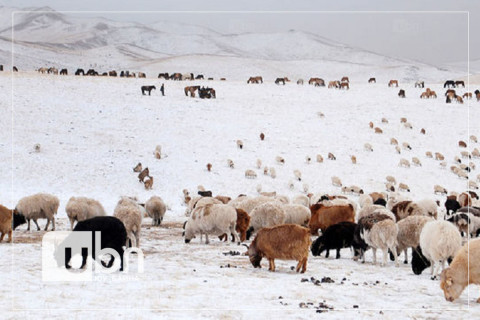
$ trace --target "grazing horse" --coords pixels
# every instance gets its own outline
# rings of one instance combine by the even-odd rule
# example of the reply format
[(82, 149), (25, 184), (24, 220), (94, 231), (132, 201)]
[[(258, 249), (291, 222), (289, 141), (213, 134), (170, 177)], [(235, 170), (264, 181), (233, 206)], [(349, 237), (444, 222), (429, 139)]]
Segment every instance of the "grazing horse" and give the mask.
[(117, 77), (117, 72), (114, 70), (111, 71), (110, 72), (109, 70), (108, 75), (113, 77)]
[(146, 74), (142, 72), (138, 72), (138, 78), (146, 78)]
[(261, 76), (257, 76), (255, 77), (251, 77), (248, 79), (247, 84), (250, 83), (254, 83), (256, 84), (263, 83), (263, 78)]
[(371, 77), (368, 81), (368, 83), (376, 83), (376, 79), (372, 77), (372, 79)]
[(220, 81), (226, 81), (226, 78), (220, 78)]
[(178, 81), (182, 80), (182, 74), (180, 73), (175, 73), (171, 75), (170, 78), (171, 80)]
[(200, 89), (200, 86), (188, 86), (184, 88), (184, 89), (185, 94), (187, 97), (189, 92), (191, 97), (195, 97), (195, 91)]
[(424, 81), (418, 81), (416, 82), (415, 83), (415, 88), (424, 88)]
[(147, 91), (150, 97), (151, 94), (151, 91), (156, 89), (156, 87), (154, 86), (143, 86), (141, 87), (142, 95), (145, 95), (145, 91)]
[(86, 74), (88, 76), (98, 76), (98, 72), (97, 72), (93, 69), (89, 69)]
[(340, 82), (338, 81), (329, 81), (328, 88), (339, 88), (340, 86)]
[(458, 103), (463, 104), (463, 100), (461, 96), (457, 95), (456, 94), (455, 98), (457, 102)]
[(459, 81), (455, 81), (456, 88), (457, 87), (463, 86), (461, 87), (465, 88), (465, 84), (464, 81), (458, 80)]
[(279, 85), (281, 82), (284, 86), (285, 84), (285, 78), (278, 78), (275, 80), (275, 84)]
[(48, 71), (48, 69), (44, 67), (42, 67), (37, 70), (38, 72), (43, 74)]
[(298, 81), (297, 79), (297, 85), (303, 85), (304, 84), (304, 80), (303, 79), (299, 79)]
[(3, 71), (4, 68), (3, 65), (0, 65), (0, 71)]
[(445, 92), (445, 96), (449, 96), (453, 97), (457, 95), (456, 94), (455, 90), (451, 89), (449, 89)]
[(472, 97), (472, 93), (470, 92), (466, 92), (465, 94), (464, 92), (463, 98), (471, 99)]
[(454, 81), (452, 80), (447, 80), (444, 84), (444, 88), (445, 88), (449, 87), (448, 88), (452, 87), (455, 88), (456, 86)]
[(341, 82), (345, 82), (349, 83), (349, 78), (346, 76), (345, 76), (341, 78)]
[(58, 69), (54, 68), (55, 67), (50, 67), (47, 71), (48, 74), (52, 73), (53, 74), (58, 75)]
[(167, 73), (159, 73), (158, 78), (162, 78), (166, 80), (170, 79), (169, 78), (169, 74)]
[(405, 91), (402, 89), (400, 89), (398, 95), (400, 98), (405, 98)]
[(202, 79), (203, 81), (204, 77), (202, 74), (198, 74), (195, 78), (197, 80), (198, 80)]
[(398, 80), (390, 80), (388, 84), (389, 87), (394, 87), (392, 86), (398, 87)]
[(18, 68), (15, 66), (13, 66), (13, 72), (18, 72)]
[(208, 99), (212, 98), (216, 98), (215, 90), (212, 88), (205, 88), (203, 87), (198, 90), (199, 92), (199, 97), (202, 99), (206, 98)]
[(325, 86), (325, 81), (323, 79), (319, 78), (310, 78), (309, 83), (309, 85), (314, 84), (314, 86)]
[(65, 68), (60, 70), (60, 75), (68, 75), (68, 70)]
[(81, 75), (84, 76), (85, 74), (84, 70), (79, 68), (79, 69), (76, 70), (75, 75), (77, 76)]
[(347, 82), (343, 82), (341, 83), (340, 84), (339, 89), (342, 89), (349, 90), (349, 83)]

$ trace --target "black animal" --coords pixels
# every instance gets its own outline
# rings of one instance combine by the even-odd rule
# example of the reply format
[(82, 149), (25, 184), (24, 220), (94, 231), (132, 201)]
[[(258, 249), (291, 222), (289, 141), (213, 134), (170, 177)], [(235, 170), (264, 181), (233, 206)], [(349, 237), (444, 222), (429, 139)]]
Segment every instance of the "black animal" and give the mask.
[[(72, 232), (85, 231), (90, 231), (92, 235), (92, 244), (95, 245), (95, 232), (99, 231), (101, 236), (100, 249), (110, 248), (116, 251), (119, 255), (121, 260), (120, 267), (120, 271), (123, 271), (123, 257), (124, 251), (123, 246), (126, 244), (127, 234), (124, 224), (118, 218), (111, 216), (100, 216), (78, 222)], [(55, 257), (59, 266), (63, 264), (68, 269), (72, 268), (69, 264), (72, 254), (72, 250), (65, 247), (65, 243), (61, 243), (56, 250)], [(100, 257), (95, 257), (95, 247), (89, 255), (88, 250), (81, 250), (82, 261), (81, 269), (86, 265), (87, 256), (91, 255), (94, 260)], [(102, 261), (101, 262), (104, 267), (109, 268), (113, 265), (115, 257), (111, 256), (110, 262), (106, 263)], [(61, 252), (65, 252), (65, 260), (61, 261)]]
[(205, 99), (216, 98), (216, 94), (214, 89), (212, 88), (206, 87), (208, 88), (202, 87), (198, 89), (199, 97), (203, 99)]
[(158, 78), (162, 78), (166, 80), (170, 79), (169, 78), (169, 74), (167, 73), (159, 73)]
[(68, 70), (66, 69), (61, 69), (60, 74), (61, 75), (68, 75)]
[(284, 86), (285, 84), (285, 79), (283, 78), (278, 78), (275, 80), (275, 84), (279, 85), (281, 82)]
[(164, 94), (165, 88), (164, 90), (164, 85), (163, 82), (160, 88), (160, 92), (162, 93), (162, 96), (166, 95)]
[(446, 103), (451, 103), (451, 101), (450, 96), (447, 96), (446, 99)]
[(26, 219), (24, 215), (22, 214), (20, 214), (14, 211), (13, 216), (12, 225), (12, 229), (14, 230), (19, 226), (26, 223)]
[(382, 198), (378, 198), (374, 203), (376, 205), (382, 205), (382, 206), (386, 207), (386, 200)]
[(478, 89), (473, 92), (476, 94), (476, 95), (480, 93), (480, 91)]
[(212, 191), (198, 191), (198, 194), (203, 197), (212, 197)]
[(15, 66), (13, 66), (13, 72), (18, 72), (18, 68)]
[(431, 266), (430, 262), (423, 254), (420, 246), (419, 246), (415, 248), (412, 248), (412, 270), (414, 274), (419, 275), (427, 268)]
[(84, 76), (85, 74), (84, 70), (79, 68), (79, 69), (76, 70), (75, 75), (77, 76), (81, 75)]
[(424, 88), (424, 81), (417, 81), (415, 84), (415, 88), (419, 87), (420, 88)]
[(202, 79), (203, 81), (204, 77), (202, 74), (199, 74), (194, 78), (198, 80)]
[(398, 96), (401, 98), (405, 98), (405, 92), (402, 88), (401, 90), (399, 90)]
[(447, 215), (448, 215), (455, 213), (458, 209), (462, 208), (461, 207), (458, 201), (454, 199), (447, 199), (444, 205), (447, 211)]
[(345, 248), (353, 246), (352, 245), (356, 224), (351, 222), (340, 222), (340, 223), (330, 226), (325, 230), (325, 232), (314, 241), (311, 247), (311, 251), (314, 256), (319, 256), (322, 252), (326, 250), (325, 258), (329, 258), (329, 250), (336, 249), (336, 259), (340, 259), (340, 249)]
[(0, 65), (0, 71), (4, 71), (4, 69), (3, 65)]
[(93, 69), (89, 69), (86, 74), (86, 75), (91, 76), (98, 76), (98, 72)]
[(149, 96), (151, 95), (151, 91), (156, 89), (156, 87), (154, 86), (143, 86), (141, 87), (142, 95), (145, 95), (145, 91), (147, 91)]
[(447, 80), (444, 84), (444, 88), (445, 88), (449, 87), (448, 88), (452, 87), (455, 88), (456, 86), (454, 81), (452, 80)]

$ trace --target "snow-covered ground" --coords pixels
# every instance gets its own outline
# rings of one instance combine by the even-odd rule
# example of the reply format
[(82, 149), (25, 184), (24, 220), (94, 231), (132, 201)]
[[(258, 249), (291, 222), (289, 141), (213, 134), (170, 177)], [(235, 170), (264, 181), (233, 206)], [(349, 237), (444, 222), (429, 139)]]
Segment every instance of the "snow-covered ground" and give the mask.
[[(145, 219), (141, 237), (141, 248), (145, 254), (145, 273), (116, 274), (90, 282), (74, 283), (48, 283), (41, 280), (41, 232), (27, 231), (25, 224), (15, 231), (14, 245), (0, 244), (0, 271), (4, 286), (0, 294), (0, 308), (8, 310), (3, 317), (14, 319), (22, 317), (75, 318), (185, 318), (311, 318), (319, 308), (332, 318), (474, 318), (480, 316), (475, 300), (479, 297), (478, 286), (470, 286), (454, 304), (446, 301), (437, 281), (431, 281), (428, 270), (419, 276), (413, 274), (409, 265), (373, 266), (370, 252), (365, 264), (354, 262), (348, 249), (342, 250), (342, 259), (309, 256), (307, 273), (298, 275), (291, 269), (295, 261), (277, 261), (276, 273), (268, 272), (264, 260), (262, 269), (254, 269), (246, 256), (223, 254), (232, 251), (245, 252), (245, 247), (213, 240), (210, 245), (200, 244), (198, 238), (185, 245), (182, 236), (182, 224), (185, 220), (182, 189), (186, 188), (195, 194), (198, 184), (218, 194), (234, 197), (241, 193), (256, 195), (256, 186), (261, 183), (263, 191), (272, 191), (292, 197), (303, 192), (303, 183), (314, 193), (339, 193), (341, 189), (331, 186), (330, 177), (339, 176), (345, 185), (359, 185), (367, 192), (384, 190), (385, 176), (390, 175), (410, 186), (412, 199), (439, 199), (443, 204), (445, 197), (433, 195), (433, 186), (438, 183), (451, 191), (466, 191), (467, 181), (456, 177), (449, 169), (460, 150), (458, 140), (466, 141), (470, 149), (479, 148), (468, 139), (471, 134), (480, 136), (480, 104), (473, 100), (460, 104), (444, 104), (442, 78), (426, 85), (438, 93), (438, 100), (420, 100), (421, 89), (415, 89), (413, 83), (399, 83), (407, 95), (407, 99), (398, 99), (398, 88), (387, 88), (388, 69), (377, 84), (366, 84), (370, 74), (358, 75), (348, 91), (297, 85), (292, 81), (283, 87), (272, 83), (276, 74), (274, 70), (263, 76), (269, 81), (259, 85), (245, 84), (249, 73), (243, 71), (245, 81), (164, 81), (166, 97), (153, 90), (152, 96), (141, 96), (140, 85), (161, 85), (159, 79), (135, 79), (41, 75), (34, 72), (20, 72), (11, 78), (9, 73), (0, 73), (0, 100), (2, 104), (0, 143), (0, 203), (12, 209), (21, 197), (39, 192), (47, 192), (60, 197), (57, 230), (69, 230), (64, 206), (71, 196), (87, 196), (99, 200), (111, 215), (120, 195), (135, 195), (143, 202), (153, 195), (160, 195), (170, 207), (160, 228), (150, 228), (150, 219)], [(185, 97), (183, 87), (192, 84), (208, 85), (216, 89), (217, 99), (207, 100)], [(139, 162), (148, 167), (154, 179), (153, 191), (146, 191), (131, 169)], [(425, 151), (442, 152), (449, 165), (443, 170), (438, 161), (426, 158)], [(390, 142), (391, 137), (411, 145), (413, 150), (397, 154)], [(422, 167), (399, 168), (400, 157), (410, 160), (415, 156), (422, 160)], [(275, 167), (278, 178), (272, 179), (254, 166), (259, 158), (264, 166)], [(293, 191), (287, 187), (295, 169), (301, 170), (304, 181), (296, 182)], [(326, 159), (329, 152), (335, 154), (337, 161), (314, 162), (316, 155), (321, 154)], [(159, 160), (152, 155), (156, 145), (161, 145), (164, 157)], [(254, 169), (258, 179), (244, 179), (245, 169)], [(370, 121), (382, 128), (384, 134), (376, 134), (368, 126)], [(410, 131), (399, 122), (405, 116), (414, 127)], [(375, 150), (369, 154), (363, 147), (367, 141)], [(274, 162), (277, 155), (285, 158), (284, 166)], [(244, 140), (244, 150), (236, 147), (236, 139)], [(40, 142), (41, 152), (35, 154), (33, 146)], [(235, 169), (227, 167), (227, 158), (234, 161)], [(350, 155), (357, 156), (357, 165), (351, 164)], [(213, 164), (212, 173), (206, 170), (207, 162)], [(312, 164), (305, 163), (305, 156), (312, 156)], [(212, 58), (212, 69), (220, 75), (219, 71)], [(265, 142), (258, 139), (261, 132), (266, 134)], [(328, 276), (335, 282), (320, 282)], [(476, 180), (477, 169), (470, 176)], [(471, 159), (479, 167), (479, 159)], [(384, 116), (389, 124), (380, 122)], [(427, 135), (419, 134), (422, 127)]]

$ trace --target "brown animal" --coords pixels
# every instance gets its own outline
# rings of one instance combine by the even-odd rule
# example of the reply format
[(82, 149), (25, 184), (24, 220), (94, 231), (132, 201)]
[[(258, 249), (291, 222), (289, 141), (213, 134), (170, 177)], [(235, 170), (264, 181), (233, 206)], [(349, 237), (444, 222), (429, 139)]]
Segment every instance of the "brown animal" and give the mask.
[(420, 133), (425, 135), (426, 133), (425, 129), (423, 127), (420, 132)]
[[(236, 230), (240, 237), (240, 241), (243, 242), (246, 240), (247, 231), (249, 227), (250, 221), (250, 216), (244, 210), (240, 209), (236, 209), (237, 213)], [(219, 236), (220, 241), (227, 241), (228, 237), (226, 233)], [(232, 242), (234, 242), (234, 238), (232, 234)]]
[(439, 152), (435, 152), (435, 160), (443, 161), (444, 160), (444, 156), (440, 153)]
[(286, 224), (277, 226), (264, 228), (260, 230), (248, 249), (248, 254), (252, 265), (256, 268), (261, 268), (260, 262), (264, 256), (269, 260), (269, 271), (275, 272), (275, 264), (274, 259), (289, 260), (294, 260), (298, 261), (296, 272), (304, 273), (307, 268), (307, 262), (311, 241), (308, 229), (294, 224)]
[(261, 133), (260, 136), (261, 141), (263, 141), (265, 138), (265, 134), (263, 133)]
[(331, 160), (336, 160), (336, 158), (333, 154), (329, 152), (328, 155), (328, 159)]
[(345, 76), (341, 78), (341, 82), (345, 82), (349, 83), (349, 78), (346, 76)]
[(375, 127), (374, 131), (375, 129), (375, 133), (380, 134), (384, 133), (383, 132), (381, 128), (377, 127)]
[(318, 229), (321, 229), (323, 233), (329, 226), (345, 221), (351, 222), (355, 222), (355, 212), (353, 207), (351, 204), (345, 205), (340, 205), (326, 206), (322, 203), (318, 203), (310, 206), (311, 214), (311, 218), (309, 222), (309, 226), (311, 234), (315, 236), (318, 232)]
[(471, 206), (472, 204), (472, 200), (470, 194), (468, 193), (462, 192), (464, 193), (459, 194), (457, 198), (457, 200), (461, 207)]
[(142, 170), (142, 164), (139, 162), (133, 169), (134, 172), (141, 172)]
[(146, 74), (142, 72), (138, 72), (138, 78), (146, 78)]
[(185, 94), (187, 97), (189, 92), (190, 94), (191, 97), (195, 97), (195, 91), (199, 90), (200, 88), (200, 86), (186, 86), (184, 89)]
[(351, 160), (352, 164), (356, 164), (357, 162), (356, 156), (355, 155), (351, 155)]
[(464, 141), (460, 140), (458, 143), (458, 146), (464, 148), (468, 147), (467, 146), (467, 145)]
[(339, 89), (349, 90), (349, 83), (347, 82), (344, 82), (340, 83)]
[(216, 199), (220, 201), (224, 204), (228, 204), (229, 201), (231, 201), (231, 197), (218, 195), (214, 197)]
[(400, 98), (405, 98), (406, 97), (405, 92), (403, 89), (400, 89), (398, 95)]
[(340, 86), (340, 82), (338, 81), (329, 81), (328, 86), (328, 88), (339, 88)]
[(472, 94), (471, 92), (467, 92), (465, 93), (464, 93), (462, 97), (465, 99), (465, 98), (470, 99), (472, 98)]
[(325, 81), (323, 79), (319, 78), (310, 78), (309, 83), (309, 85), (313, 84), (315, 86), (325, 86)]
[(149, 170), (147, 166), (143, 171), (142, 170), (138, 176), (139, 180), (139, 182), (144, 182), (145, 177), (149, 176)]
[(463, 104), (463, 100), (461, 96), (457, 95), (458, 96), (455, 96), (457, 103)]
[(389, 87), (396, 86), (394, 87), (398, 87), (398, 80), (390, 80), (388, 84)]
[(2, 242), (6, 234), (7, 236), (8, 234), (8, 242), (12, 242), (13, 238), (12, 237), (12, 219), (13, 217), (12, 210), (7, 208), (2, 205), (0, 205), (0, 234), (1, 232), (0, 242)]
[(144, 182), (144, 186), (146, 190), (151, 190), (153, 186), (153, 177), (149, 176), (147, 176)]
[(424, 209), (419, 206), (415, 203), (411, 201), (400, 201), (393, 206), (391, 210), (395, 216), (397, 222), (407, 217), (408, 216), (418, 215), (422, 216), (423, 215), (427, 215), (427, 214)]
[(206, 165), (208, 171), (211, 172), (212, 164), (211, 163), (207, 163), (207, 167)]
[[(440, 286), (444, 293), (446, 300), (452, 302), (457, 299), (466, 287), (471, 284), (475, 284), (480, 285), (480, 261), (478, 258), (480, 255), (480, 239), (474, 239), (476, 240), (471, 240), (467, 243), (458, 251), (449, 267), (442, 272), (440, 277), (441, 281)], [(480, 298), (475, 302), (480, 303)]]
[(376, 79), (374, 78), (370, 78), (368, 81), (368, 83), (376, 83)]
[(370, 128), (374, 128), (374, 123), (373, 122), (369, 122), (369, 126)]
[(247, 84), (249, 83), (253, 83), (257, 84), (259, 83), (263, 83), (263, 78), (261, 76), (257, 76), (255, 77), (250, 77), (247, 82)]

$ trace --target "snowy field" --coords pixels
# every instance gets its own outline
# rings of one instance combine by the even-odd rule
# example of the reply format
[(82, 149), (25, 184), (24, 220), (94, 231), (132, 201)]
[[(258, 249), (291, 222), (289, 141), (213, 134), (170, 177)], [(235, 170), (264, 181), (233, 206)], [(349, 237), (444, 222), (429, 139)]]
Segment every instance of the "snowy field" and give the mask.
[[(129, 319), (170, 318), (263, 319), (267, 317), (312, 318), (319, 309), (330, 318), (386, 318), (475, 319), (480, 313), (475, 301), (479, 296), (478, 286), (470, 286), (454, 304), (446, 301), (437, 281), (430, 280), (429, 270), (416, 277), (408, 264), (396, 268), (390, 260), (386, 267), (373, 266), (370, 251), (364, 264), (353, 262), (351, 250), (343, 249), (339, 260), (310, 256), (306, 274), (296, 274), (291, 268), (295, 261), (277, 261), (277, 272), (269, 272), (264, 259), (262, 269), (254, 269), (245, 255), (245, 246), (222, 243), (215, 238), (210, 245), (201, 244), (198, 238), (185, 245), (182, 236), (182, 224), (186, 220), (182, 190), (186, 188), (194, 195), (200, 184), (217, 195), (237, 196), (242, 193), (255, 196), (257, 187), (292, 197), (303, 192), (305, 182), (312, 193), (340, 194), (340, 189), (331, 185), (331, 176), (338, 176), (345, 185), (358, 185), (367, 192), (384, 191), (385, 176), (390, 175), (409, 186), (411, 200), (438, 199), (443, 204), (445, 198), (433, 194), (433, 186), (438, 183), (450, 191), (461, 192), (467, 190), (467, 181), (460, 179), (449, 170), (455, 156), (460, 156), (459, 140), (465, 140), (471, 149), (480, 147), (467, 138), (472, 134), (480, 137), (480, 103), (472, 100), (462, 104), (445, 104), (443, 79), (425, 85), (438, 92), (437, 100), (419, 100), (422, 89), (415, 89), (413, 83), (400, 83), (400, 88), (388, 88), (388, 69), (376, 84), (367, 84), (368, 74), (361, 80), (353, 80), (348, 91), (297, 85), (293, 81), (284, 86), (273, 84), (275, 74), (264, 76), (265, 84), (247, 86), (246, 81), (165, 81), (165, 98), (156, 90), (149, 96), (141, 96), (140, 85), (162, 85), (158, 79), (136, 79), (39, 75), (33, 72), (19, 72), (12, 79), (8, 73), (0, 73), (0, 100), (2, 104), (0, 143), (0, 203), (12, 209), (21, 197), (40, 192), (49, 192), (60, 198), (57, 230), (70, 230), (64, 206), (71, 196), (87, 196), (99, 200), (110, 215), (121, 195), (132, 195), (145, 202), (152, 195), (161, 196), (169, 207), (161, 227), (152, 229), (150, 219), (144, 219), (140, 246), (145, 254), (145, 273), (117, 274), (91, 282), (73, 283), (48, 283), (41, 280), (41, 238), (44, 232), (26, 231), (26, 225), (20, 226), (15, 233), (14, 245), (0, 244), (0, 272), (4, 285), (0, 295), (0, 309), (9, 309), (3, 319), (47, 317), (51, 319), (70, 317), (76, 319), (94, 316), (100, 319), (120, 318)], [(185, 97), (183, 87), (197, 84), (215, 88), (218, 99), (208, 100)], [(131, 169), (139, 162), (148, 167), (154, 179), (153, 191), (146, 191)], [(426, 151), (441, 152), (447, 161), (447, 169), (425, 155)], [(400, 168), (398, 164), (401, 157), (410, 160), (419, 157), (422, 167)], [(392, 137), (413, 147), (398, 154), (390, 142)], [(288, 187), (296, 168), (302, 172), (303, 182), (294, 182), (293, 190)], [(263, 166), (276, 167), (277, 179), (263, 175)], [(156, 145), (161, 145), (164, 157), (159, 160), (152, 155)], [(258, 179), (245, 179), (245, 169), (255, 169)], [(384, 131), (377, 135), (369, 127), (370, 120)], [(399, 121), (405, 116), (414, 128), (406, 129)], [(397, 92), (401, 88), (406, 90), (407, 99), (398, 99)], [(285, 158), (285, 165), (275, 163), (276, 155)], [(236, 139), (244, 140), (244, 150), (236, 147)], [(336, 155), (337, 161), (326, 160), (329, 151)], [(373, 152), (363, 151), (366, 142), (373, 146)], [(318, 153), (326, 159), (323, 163), (314, 162)], [(235, 169), (227, 167), (227, 158), (234, 161)], [(262, 169), (256, 169), (256, 159), (262, 159)], [(350, 155), (357, 156), (357, 165), (351, 164)], [(41, 152), (35, 153), (33, 147), (40, 142)], [(265, 142), (258, 139), (261, 132), (266, 134)], [(207, 172), (206, 163), (212, 163), (212, 172)], [(312, 163), (306, 164), (306, 155), (312, 157)], [(240, 255), (229, 255), (229, 251), (239, 251)], [(478, 169), (470, 174), (476, 180)], [(390, 123), (380, 123), (384, 116)], [(471, 159), (478, 167), (480, 160)]]

